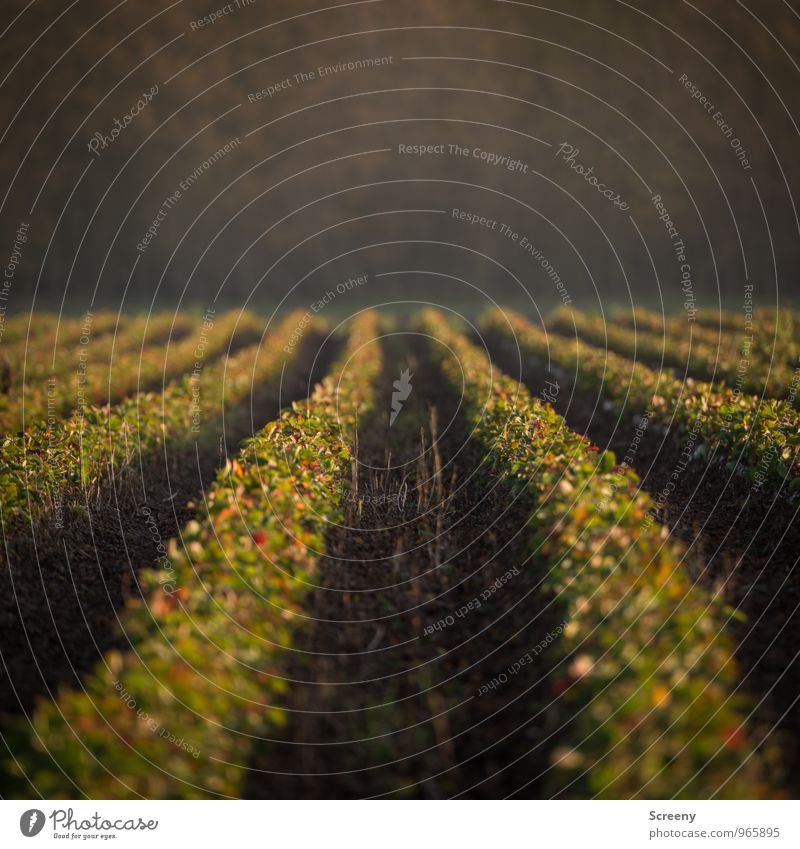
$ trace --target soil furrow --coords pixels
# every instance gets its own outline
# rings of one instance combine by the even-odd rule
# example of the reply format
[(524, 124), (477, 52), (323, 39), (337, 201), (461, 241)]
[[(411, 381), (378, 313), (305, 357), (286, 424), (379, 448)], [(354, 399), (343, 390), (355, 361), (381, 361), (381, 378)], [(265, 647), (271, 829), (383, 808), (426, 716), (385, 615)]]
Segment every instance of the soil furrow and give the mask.
[[(477, 446), (470, 440), (457, 402), (430, 361), (421, 338), (404, 337), (387, 343), (384, 397), (376, 414), (359, 428), (357, 490), (348, 494), (348, 521), (327, 534), (327, 555), (318, 566), (319, 585), (308, 598), (307, 619), (299, 624), (282, 673), (289, 682), (285, 703), (286, 721), (282, 742), (264, 743), (255, 759), (246, 795), (264, 798), (351, 798), (386, 794), (415, 797), (508, 796), (546, 770), (556, 721), (547, 671), (556, 663), (556, 647), (523, 668), (510, 683), (479, 696), (478, 692), (530, 650), (561, 622), (557, 602), (542, 587), (543, 576), (527, 555), (525, 527), (532, 505), (524, 498), (514, 499), (489, 469)], [(393, 425), (388, 425), (393, 383), (406, 367), (411, 371), (412, 392)], [(524, 792), (534, 796), (543, 791), (536, 779)]]
[(537, 395), (558, 380), (561, 389), (554, 397), (554, 406), (572, 428), (589, 436), (598, 446), (615, 451), (619, 460), (632, 453), (633, 467), (660, 510), (659, 518), (688, 546), (687, 566), (695, 578), (710, 589), (721, 588), (729, 604), (745, 615), (730, 619), (744, 682), (756, 707), (754, 721), (760, 733), (780, 728), (787, 774), (797, 790), (800, 761), (800, 583), (797, 579), (800, 554), (800, 524), (796, 520), (797, 506), (765, 489), (755, 491), (749, 482), (719, 464), (710, 464), (699, 458), (682, 464), (682, 446), (669, 434), (653, 426), (645, 428), (640, 442), (642, 410), (632, 410), (620, 417), (605, 410), (602, 399), (573, 396), (565, 373), (551, 374), (541, 361), (525, 361), (520, 375), (519, 353), (505, 340), (491, 337), (484, 339), (497, 366), (520, 379)]
[[(230, 418), (218, 444), (200, 442), (149, 454), (114, 479), (106, 479), (92, 503), (67, 510), (60, 521), (54, 514), (45, 514), (27, 528), (15, 528), (14, 536), (5, 538), (0, 556), (0, 715), (31, 710), (37, 697), (50, 698), (59, 688), (78, 685), (82, 674), (93, 667), (105, 650), (125, 642), (118, 628), (118, 611), (130, 594), (138, 592), (137, 571), (156, 564), (164, 546), (194, 514), (193, 504), (240, 442), (277, 415), (280, 406), (307, 396), (310, 387), (324, 374), (334, 352), (331, 343), (319, 354), (310, 375), (312, 357), (300, 352), (288, 368), (279, 394), (276, 385), (255, 386), (248, 401), (249, 415)], [(309, 337), (304, 349), (313, 353), (317, 339)]]

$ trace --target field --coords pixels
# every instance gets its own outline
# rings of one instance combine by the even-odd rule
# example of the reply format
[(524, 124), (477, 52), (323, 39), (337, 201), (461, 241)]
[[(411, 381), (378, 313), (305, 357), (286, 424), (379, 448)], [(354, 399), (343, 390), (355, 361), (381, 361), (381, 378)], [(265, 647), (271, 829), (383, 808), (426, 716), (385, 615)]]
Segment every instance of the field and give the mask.
[(246, 310), (62, 317), (45, 313), (6, 320), (2, 350), (0, 496), (3, 543), (0, 571), (0, 715), (3, 797), (88, 798), (787, 798), (797, 793), (800, 762), (800, 589), (794, 569), (800, 537), (799, 313), (663, 315), (642, 310), (595, 315), (562, 308), (544, 317), (496, 308), (472, 321), (433, 308), (397, 313), (364, 310), (339, 322), (300, 311), (269, 318)]

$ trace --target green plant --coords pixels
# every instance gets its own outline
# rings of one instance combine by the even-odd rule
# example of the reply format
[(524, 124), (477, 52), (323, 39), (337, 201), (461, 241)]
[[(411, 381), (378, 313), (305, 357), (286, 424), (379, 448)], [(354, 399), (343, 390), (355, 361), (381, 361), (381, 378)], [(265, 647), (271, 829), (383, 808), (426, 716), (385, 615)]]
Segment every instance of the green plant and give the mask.
[(308, 401), (294, 404), (259, 432), (220, 473), (205, 500), (201, 517), (185, 526), (162, 569), (142, 575), (143, 599), (131, 603), (124, 615), (125, 634), (132, 649), (108, 653), (80, 691), (63, 692), (55, 702), (41, 703), (34, 716), (31, 741), (26, 748), (27, 723), (21, 723), (15, 752), (25, 776), (45, 796), (137, 797), (190, 798), (239, 795), (254, 740), (279, 730), (285, 718), (274, 702), (288, 684), (280, 677), (280, 649), (291, 640), (291, 621), (300, 611), (328, 525), (342, 518), (341, 505), (352, 459), (352, 444), (357, 418), (371, 407), (382, 359), (370, 343), (377, 334), (376, 314), (366, 313), (355, 319), (345, 355)]
[(559, 795), (656, 798), (771, 795), (762, 758), (754, 749), (745, 724), (749, 703), (738, 691), (738, 674), (731, 641), (723, 628), (729, 615), (721, 599), (695, 586), (682, 567), (683, 548), (649, 517), (654, 505), (631, 470), (617, 466), (614, 453), (598, 451), (587, 438), (573, 432), (549, 404), (532, 397), (522, 385), (493, 369), (484, 354), (433, 312), (424, 313), (424, 331), (446, 344), (456, 356), (442, 359), (443, 370), (455, 389), (464, 385), (464, 407), (476, 435), (514, 491), (524, 491), (535, 503), (527, 528), (533, 552), (547, 563), (548, 588), (557, 594), (569, 620), (559, 644), (561, 662), (553, 672), (553, 689), (573, 718), (561, 729), (561, 744), (554, 754), (552, 790)]
[(649, 411), (652, 422), (671, 431), (674, 439), (693, 445), (693, 458), (723, 463), (752, 482), (768, 483), (773, 488), (785, 487), (792, 496), (800, 491), (800, 415), (789, 400), (762, 399), (740, 392), (735, 388), (719, 387), (692, 379), (678, 380), (669, 372), (659, 372), (609, 351), (592, 346), (582, 341), (544, 333), (519, 315), (507, 311), (491, 313), (483, 324), (484, 330), (511, 344), (512, 334), (525, 356), (541, 363), (553, 362), (561, 369), (565, 379), (574, 380), (576, 390), (590, 398), (602, 397), (618, 413), (627, 412), (640, 416)]

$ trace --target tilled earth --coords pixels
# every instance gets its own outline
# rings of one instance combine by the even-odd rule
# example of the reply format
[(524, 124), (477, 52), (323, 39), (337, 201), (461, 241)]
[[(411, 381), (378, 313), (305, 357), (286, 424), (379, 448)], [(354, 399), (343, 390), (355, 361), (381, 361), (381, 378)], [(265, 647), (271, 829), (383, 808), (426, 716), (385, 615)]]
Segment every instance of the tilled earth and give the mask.
[[(682, 448), (672, 434), (649, 426), (634, 454), (634, 468), (642, 480), (642, 485), (660, 507), (660, 518), (688, 547), (687, 563), (694, 578), (712, 590), (721, 587), (729, 604), (743, 615), (729, 620), (735, 640), (744, 683), (755, 706), (752, 718), (756, 735), (779, 732), (788, 785), (800, 793), (800, 565), (800, 504), (775, 496), (766, 488), (755, 492), (748, 481), (722, 464), (695, 459), (685, 469), (680, 465)], [(620, 461), (629, 452), (643, 411), (634, 409), (620, 418), (605, 410), (601, 400), (574, 396), (563, 374), (558, 375), (561, 387), (554, 404), (572, 429), (586, 434), (599, 446), (615, 451)], [(519, 356), (500, 340), (489, 339), (491, 353), (500, 367), (520, 378)], [(542, 363), (525, 363), (521, 377), (535, 395), (556, 377), (548, 373)], [(665, 487), (672, 481), (676, 487), (664, 497)]]
[[(251, 797), (311, 798), (393, 796), (423, 797), (541, 795), (559, 717), (553, 704), (550, 671), (558, 661), (558, 647), (551, 647), (502, 685), (486, 687), (563, 621), (557, 601), (541, 587), (546, 576), (527, 554), (524, 529), (532, 507), (523, 499), (514, 500), (488, 468), (437, 368), (420, 357), (420, 347), (412, 342), (404, 349), (398, 344), (387, 345), (386, 395), (359, 429), (357, 488), (349, 497), (345, 525), (331, 530), (318, 572), (319, 586), (309, 595), (306, 615), (285, 658), (287, 722), (281, 740), (259, 745), (245, 793)], [(412, 371), (412, 393), (393, 426), (388, 425), (392, 382), (406, 366)]]
[(253, 434), (248, 418), (259, 425), (274, 418), (280, 405), (307, 396), (309, 387), (324, 373), (334, 351), (326, 350), (316, 361), (313, 375), (308, 374), (310, 359), (300, 354), (284, 378), (280, 400), (275, 386), (265, 386), (253, 393), (251, 415), (241, 417), (226, 428), (226, 445), (205, 443), (144, 456), (140, 463), (102, 481), (96, 494), (86, 497), (86, 504), (70, 509), (59, 527), (53, 515), (44, 515), (31, 525), (4, 529), (0, 574), (0, 716), (32, 709), (37, 696), (52, 698), (60, 686), (80, 686), (80, 677), (94, 665), (105, 650), (124, 641), (118, 629), (118, 611), (129, 594), (138, 592), (136, 572), (157, 562), (159, 541), (165, 545), (194, 514), (192, 504), (209, 484), (228, 453), (237, 451), (240, 440)]

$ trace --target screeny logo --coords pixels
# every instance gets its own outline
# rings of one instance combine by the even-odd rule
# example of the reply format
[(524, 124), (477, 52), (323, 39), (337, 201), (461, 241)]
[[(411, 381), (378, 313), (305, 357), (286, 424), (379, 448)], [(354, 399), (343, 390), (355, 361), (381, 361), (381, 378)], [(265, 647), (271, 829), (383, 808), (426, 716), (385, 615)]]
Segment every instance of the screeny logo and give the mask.
[(43, 812), (37, 809), (30, 809), (22, 814), (20, 821), (20, 829), (23, 835), (30, 837), (38, 835), (44, 826), (46, 818)]

